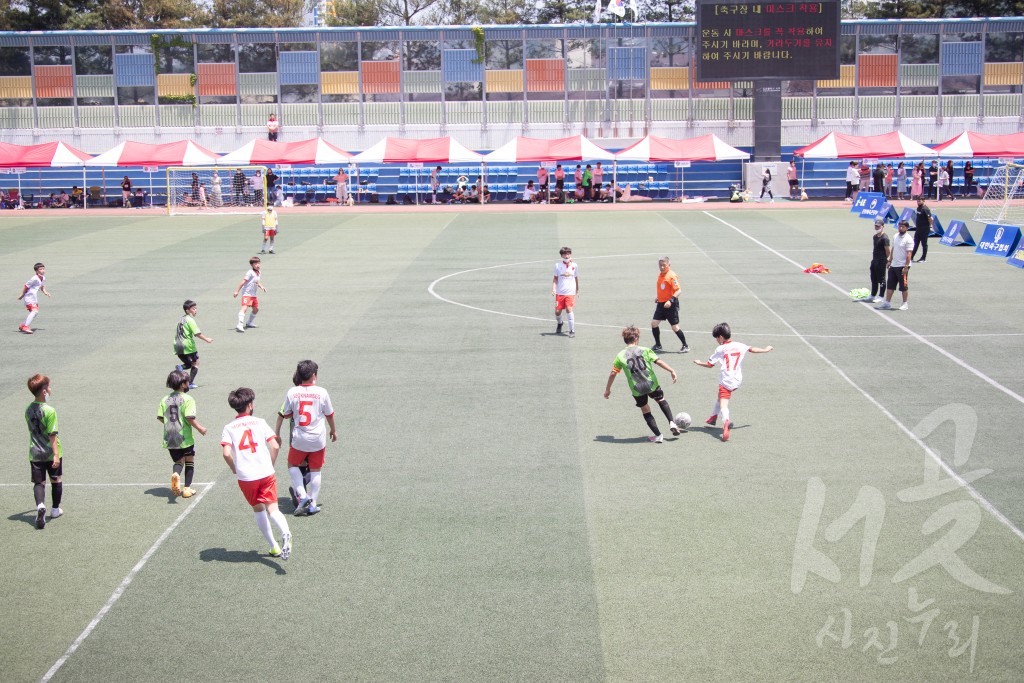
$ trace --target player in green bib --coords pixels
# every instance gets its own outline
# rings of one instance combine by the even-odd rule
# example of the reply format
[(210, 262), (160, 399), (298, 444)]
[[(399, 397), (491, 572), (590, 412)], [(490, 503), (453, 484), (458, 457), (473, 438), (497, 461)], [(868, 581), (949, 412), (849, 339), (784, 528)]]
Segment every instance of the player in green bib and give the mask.
[(638, 327), (631, 326), (622, 329), (622, 336), (627, 345), (616, 357), (603, 395), (607, 400), (610, 396), (611, 388), (616, 376), (625, 370), (628, 384), (637, 406), (641, 409), (645, 420), (654, 435), (647, 439), (653, 443), (663, 443), (663, 438), (648, 402), (652, 398), (659, 406), (668, 420), (673, 435), (678, 435), (682, 431), (673, 420), (673, 414), (653, 369), (656, 364), (671, 373), (673, 384), (677, 379), (677, 373), (656, 355), (653, 349), (638, 346), (640, 334)]
[(52, 521), (63, 514), (60, 504), (62, 496), (62, 448), (58, 435), (58, 421), (55, 409), (46, 402), (52, 392), (49, 377), (37, 373), (28, 380), (28, 389), (36, 399), (26, 408), (25, 417), (30, 434), (29, 449), (29, 457), (36, 509), (36, 528), (41, 529), (46, 528), (45, 483), (48, 475), (51, 485), (52, 508), (50, 517)]
[[(206, 428), (199, 424), (196, 419), (196, 401), (188, 394), (189, 376), (182, 370), (175, 370), (168, 375), (166, 386), (173, 392), (163, 398), (159, 404), (157, 418), (163, 425), (163, 446), (168, 449), (173, 462), (171, 481), (171, 490), (174, 497), (181, 496), (187, 498), (196, 494), (191, 487), (194, 475), (194, 460), (195, 454), (193, 428), (203, 435), (207, 432)], [(184, 473), (184, 487), (181, 486), (182, 473)]]
[(213, 343), (212, 339), (202, 334), (195, 320), (197, 313), (197, 303), (189, 299), (183, 303), (184, 314), (177, 324), (174, 343), (174, 352), (183, 363), (176, 366), (176, 370), (187, 370), (189, 374), (189, 388), (195, 388), (194, 380), (198, 372), (199, 362), (199, 355), (197, 351), (196, 338), (201, 339), (208, 343)]

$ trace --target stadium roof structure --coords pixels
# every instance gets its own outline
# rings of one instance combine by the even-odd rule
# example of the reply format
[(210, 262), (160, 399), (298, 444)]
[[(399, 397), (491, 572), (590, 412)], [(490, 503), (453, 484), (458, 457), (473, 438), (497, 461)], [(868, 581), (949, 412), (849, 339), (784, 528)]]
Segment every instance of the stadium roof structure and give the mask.
[(673, 139), (649, 135), (614, 155), (617, 161), (667, 162), (672, 161), (703, 161), (746, 160), (750, 157), (748, 153), (731, 146), (713, 134), (686, 139)]
[(123, 142), (84, 163), (89, 166), (196, 166), (213, 165), (219, 157), (217, 154), (201, 147), (189, 140), (183, 140), (175, 142), (160, 144), (150, 144), (131, 141)]
[(26, 146), (0, 142), (0, 168), (78, 167), (84, 164), (86, 160), (93, 159), (92, 155), (86, 153), (69, 146), (62, 142), (58, 141)]
[(450, 137), (416, 139), (385, 137), (377, 143), (352, 157), (351, 161), (356, 164), (361, 163), (480, 163), (482, 156), (478, 153), (469, 149)]
[(484, 161), (491, 163), (544, 162), (595, 160), (614, 160), (615, 154), (597, 145), (582, 135), (577, 135), (572, 137), (552, 139), (535, 138), (519, 136), (484, 156)]
[(897, 131), (881, 135), (869, 136), (856, 136), (833, 132), (814, 142), (793, 152), (794, 156), (799, 156), (810, 159), (834, 159), (847, 158), (858, 159), (875, 158), (934, 157), (938, 155), (936, 151), (912, 140), (912, 139)]
[(353, 155), (333, 145), (322, 138), (311, 139), (292, 142), (276, 142), (260, 139), (256, 139), (219, 158), (216, 163), (220, 165), (290, 164), (304, 164), (335, 165), (346, 164), (352, 159)]
[(1024, 157), (1024, 133), (1019, 133), (1000, 135), (984, 134), (966, 131), (959, 135), (934, 147), (935, 151), (944, 157), (956, 157), (960, 158), (979, 157)]

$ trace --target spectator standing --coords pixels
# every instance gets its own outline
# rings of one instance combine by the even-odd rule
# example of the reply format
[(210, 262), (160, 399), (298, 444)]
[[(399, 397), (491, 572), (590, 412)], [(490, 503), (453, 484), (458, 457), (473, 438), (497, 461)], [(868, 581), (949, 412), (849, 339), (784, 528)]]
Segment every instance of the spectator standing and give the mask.
[(278, 135), (280, 126), (275, 114), (271, 114), (268, 119), (266, 126), (267, 128), (268, 140), (274, 142), (278, 141)]
[[(891, 299), (897, 287), (902, 295), (903, 302), (899, 310), (909, 310), (908, 299), (909, 295), (908, 286), (908, 277), (912, 254), (913, 239), (907, 234), (910, 223), (906, 220), (900, 220), (898, 226), (898, 233), (893, 242), (887, 269), (887, 279), (885, 300), (874, 308), (881, 310), (892, 310)], [(918, 203), (924, 203), (921, 198)]]
[(121, 185), (122, 191), (122, 204), (124, 208), (129, 208), (131, 205), (131, 195), (132, 185), (131, 181), (126, 174), (123, 178)]
[(548, 170), (544, 166), (542, 162), (537, 171), (537, 180), (538, 192), (547, 193), (549, 178)]
[(873, 191), (876, 193), (883, 193), (884, 191), (885, 169), (883, 163), (879, 161), (876, 165), (872, 173), (873, 185)]
[(587, 164), (583, 174), (583, 187), (586, 201), (593, 201), (593, 173), (591, 165)]
[(443, 166), (437, 165), (430, 175), (430, 183), (432, 195), (432, 203), (437, 204), (437, 195), (440, 188), (440, 174)]
[(883, 299), (886, 287), (886, 268), (891, 255), (891, 246), (890, 241), (884, 230), (885, 225), (883, 217), (876, 217), (874, 225), (872, 257), (869, 267), (869, 271), (871, 287), (871, 296), (863, 301), (871, 303), (880, 303)]
[(863, 159), (858, 169), (859, 177), (859, 191), (869, 191), (871, 180), (871, 169)]
[(886, 198), (894, 198), (893, 192), (894, 174), (892, 163), (888, 163), (885, 168), (885, 172), (884, 185)]
[(769, 196), (771, 203), (774, 203), (774, 197), (772, 193), (771, 186), (772, 177), (770, 168), (766, 165), (762, 172), (762, 189), (758, 201), (762, 200), (766, 192)]
[(927, 173), (928, 183), (928, 199), (936, 196), (936, 188), (938, 180), (939, 170), (937, 161), (932, 161)]
[(554, 174), (555, 178), (555, 184), (559, 201), (564, 202), (564, 183), (565, 173), (561, 164), (557, 164)]
[(234, 194), (235, 206), (242, 206), (247, 179), (241, 169), (236, 169), (232, 177), (232, 189)]
[(928, 240), (933, 224), (933, 217), (929, 207), (926, 206), (924, 196), (917, 199), (918, 203), (915, 220), (915, 233), (913, 239), (913, 250), (908, 261), (908, 267), (910, 262), (916, 254), (919, 246), (922, 247), (922, 256), (918, 262), (922, 263), (926, 261), (928, 246)]
[(594, 189), (595, 196), (592, 198), (596, 201), (598, 198), (596, 195), (603, 185), (603, 175), (604, 171), (601, 165), (601, 162), (596, 162), (596, 166), (593, 171), (593, 181), (592, 185)]
[(900, 161), (896, 170), (897, 192), (897, 196), (899, 200), (903, 200), (907, 189), (907, 173), (904, 162)]
[(963, 171), (964, 179), (963, 197), (967, 197), (973, 195), (974, 171), (973, 163), (970, 161), (966, 161)]
[(846, 172), (846, 181), (847, 185), (845, 201), (853, 202), (853, 196), (859, 182), (859, 172), (855, 161), (851, 161)]
[(951, 190), (951, 176), (946, 167), (941, 167), (939, 172), (938, 189), (938, 201), (942, 201), (942, 195), (944, 190), (950, 201), (954, 201), (954, 197)]
[(787, 169), (787, 179), (789, 186), (789, 199), (797, 199), (799, 195), (799, 188), (798, 173), (795, 160), (791, 160)]
[[(336, 198), (339, 205), (343, 205), (347, 204), (348, 196), (348, 185), (349, 177), (344, 168), (340, 168), (334, 178), (336, 185)], [(437, 189), (434, 184), (436, 176), (436, 170), (431, 176), (431, 182), (436, 202), (436, 193)]]
[(581, 189), (583, 186), (583, 174), (581, 165), (577, 163), (574, 175), (574, 183), (577, 190)]
[(217, 208), (221, 207), (223, 203), (221, 191), (222, 187), (222, 181), (217, 170), (214, 170), (211, 179), (210, 203), (212, 207)]

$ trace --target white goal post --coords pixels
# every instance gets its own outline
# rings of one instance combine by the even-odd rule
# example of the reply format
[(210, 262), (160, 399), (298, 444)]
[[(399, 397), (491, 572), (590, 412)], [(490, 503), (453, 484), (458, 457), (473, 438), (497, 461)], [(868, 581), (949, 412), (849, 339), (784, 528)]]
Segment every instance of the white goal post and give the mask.
[(265, 211), (268, 199), (266, 178), (268, 170), (267, 166), (194, 166), (184, 167), (167, 167), (168, 214), (173, 215), (190, 215), (206, 213), (255, 214)]
[(1024, 166), (1012, 163), (997, 167), (989, 180), (989, 185), (976, 211), (973, 220), (981, 223), (1006, 225), (1019, 227), (1024, 226)]

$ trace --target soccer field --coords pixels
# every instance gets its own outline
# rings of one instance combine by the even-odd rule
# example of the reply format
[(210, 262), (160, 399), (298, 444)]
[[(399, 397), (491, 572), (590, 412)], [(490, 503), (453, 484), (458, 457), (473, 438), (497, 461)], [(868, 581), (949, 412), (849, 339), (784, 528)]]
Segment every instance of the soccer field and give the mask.
[[(1020, 270), (932, 239), (927, 263), (911, 268), (911, 310), (883, 312), (849, 299), (848, 289), (867, 286), (872, 226), (837, 205), (741, 208), (707, 204), (697, 210), (515, 207), (282, 213), (277, 254), (264, 256), (259, 328), (238, 335), (234, 292), (260, 242), (256, 216), (167, 217), (131, 212), (6, 212), (0, 219), (0, 259), (8, 300), (0, 391), (4, 617), (0, 619), (0, 678), (4, 681), (234, 681), (291, 678), (313, 681), (1019, 681), (1024, 679), (1024, 503), (1020, 429), (1024, 416), (1024, 309)], [(272, 559), (217, 445), (222, 426), (233, 417), (226, 394), (240, 385), (256, 390), (255, 414), (272, 422), (299, 359), (315, 359), (338, 414), (339, 442), (328, 446), (319, 516), (289, 518), (295, 545), (289, 561)], [(682, 325), (692, 352), (684, 356), (664, 324), (662, 358), (680, 373), (678, 383), (658, 371), (673, 410), (692, 414), (692, 429), (674, 438), (655, 409), (667, 442), (655, 445), (622, 377), (602, 396), (623, 325), (650, 326), (658, 259), (665, 254), (682, 280)], [(196, 497), (173, 499), (156, 410), (175, 359), (170, 343), (186, 297), (199, 302), (198, 325), (215, 343), (199, 343), (198, 418), (210, 433), (197, 439)], [(65, 453), (63, 517), (35, 530), (24, 417), (29, 375), (49, 374)], [(746, 358), (743, 387), (732, 398), (732, 439), (704, 424), (717, 394), (718, 369), (696, 367), (717, 345), (709, 331), (726, 320), (736, 340), (776, 350)], [(570, 245), (581, 270), (575, 339), (554, 335), (551, 276), (561, 245)], [(24, 312), (15, 298), (38, 260), (47, 265), (47, 290), (32, 336), (16, 332)], [(282, 511), (291, 512), (284, 455), (276, 463)], [(973, 215), (959, 203), (934, 208), (944, 222)], [(812, 261), (827, 264), (832, 274), (804, 274)]]

